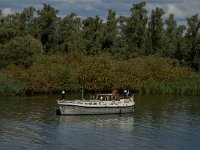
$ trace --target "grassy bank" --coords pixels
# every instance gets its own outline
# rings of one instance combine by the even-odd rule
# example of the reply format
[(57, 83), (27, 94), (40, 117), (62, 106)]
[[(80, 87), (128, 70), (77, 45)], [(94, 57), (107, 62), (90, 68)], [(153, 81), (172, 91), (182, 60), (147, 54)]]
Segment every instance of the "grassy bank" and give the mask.
[(0, 95), (2, 96), (6, 96), (10, 95), (8, 96), (20, 95), (24, 95), (26, 91), (27, 87), (26, 83), (19, 80), (15, 78), (10, 78), (4, 75), (5, 74), (0, 74)]
[(67, 91), (79, 91), (82, 85), (88, 91), (109, 91), (113, 89), (128, 89), (133, 91), (142, 93), (167, 94), (200, 94), (200, 75), (188, 68), (180, 66), (174, 63), (175, 61), (158, 57), (151, 56), (147, 57), (139, 57), (134, 59), (124, 60), (118, 60), (107, 54), (104, 54), (92, 56), (88, 56), (81, 54), (70, 53), (63, 55), (40, 55), (30, 68), (26, 69), (11, 65), (1, 70), (0, 83), (0, 95), (20, 95), (26, 93), (48, 93), (59, 92), (63, 89)]

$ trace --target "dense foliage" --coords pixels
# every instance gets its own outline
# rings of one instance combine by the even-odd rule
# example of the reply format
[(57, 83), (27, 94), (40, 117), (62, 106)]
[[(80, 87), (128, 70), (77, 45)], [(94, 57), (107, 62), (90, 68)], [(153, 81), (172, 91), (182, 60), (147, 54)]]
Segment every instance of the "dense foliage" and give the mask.
[(77, 91), (83, 86), (85, 89), (93, 91), (105, 91), (115, 89), (122, 89), (126, 88), (136, 92), (157, 93), (180, 94), (199, 94), (200, 90), (200, 77), (199, 73), (200, 67), (200, 22), (198, 14), (195, 14), (189, 18), (186, 18), (187, 25), (177, 25), (174, 14), (170, 14), (167, 19), (162, 19), (165, 13), (162, 8), (156, 8), (148, 18), (145, 1), (137, 4), (133, 4), (130, 10), (130, 16), (118, 16), (115, 11), (109, 9), (108, 14), (105, 21), (98, 16), (83, 19), (79, 18), (77, 14), (72, 13), (62, 18), (58, 17), (58, 10), (45, 3), (40, 11), (32, 7), (26, 8), (21, 12), (6, 16), (0, 16), (0, 95), (11, 95), (31, 93), (57, 92), (63, 89)]

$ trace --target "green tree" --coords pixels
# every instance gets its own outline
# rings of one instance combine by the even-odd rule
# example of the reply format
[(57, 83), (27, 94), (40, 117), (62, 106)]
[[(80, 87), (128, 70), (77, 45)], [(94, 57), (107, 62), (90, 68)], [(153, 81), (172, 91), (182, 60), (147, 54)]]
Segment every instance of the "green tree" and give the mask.
[(140, 2), (142, 3), (134, 4), (130, 10), (131, 12), (131, 16), (127, 18), (127, 21), (125, 29), (125, 33), (127, 42), (129, 46), (129, 49), (130, 55), (137, 56), (141, 55), (145, 55), (145, 38), (146, 34), (147, 16), (147, 11), (145, 8), (146, 3), (144, 2)]
[(4, 44), (8, 42), (10, 42), (8, 41), (15, 37), (18, 36), (22, 35), (22, 32), (20, 31), (18, 21), (19, 23), (18, 19), (18, 15), (12, 14), (13, 15), (9, 15), (7, 16), (1, 17), (1, 23), (0, 27), (1, 25), (0, 32), (0, 44)]
[(178, 41), (177, 32), (177, 26), (175, 18), (174, 20), (174, 15), (172, 14), (170, 14), (168, 18), (165, 21), (166, 27), (165, 36), (166, 42), (165, 40), (166, 46), (164, 50), (163, 49), (163, 54), (164, 56), (174, 58), (174, 55), (176, 51), (177, 45), (177, 39)]
[(54, 36), (55, 38), (55, 33), (57, 28), (56, 27), (57, 24), (59, 19), (57, 16), (58, 10), (55, 9), (49, 5), (45, 4), (43, 4), (43, 8), (42, 9), (37, 11), (37, 14), (38, 16), (36, 20), (37, 26), (35, 30), (35, 31), (37, 34), (37, 38), (40, 39), (40, 40), (44, 46), (45, 50), (45, 52), (49, 53), (53, 49), (55, 45), (54, 40), (55, 42)]
[(0, 29), (2, 26), (2, 21), (1, 23), (2, 15), (2, 10), (0, 8)]
[(102, 20), (99, 16), (95, 16), (97, 17), (92, 18), (94, 17), (89, 17), (84, 20), (83, 21), (83, 27), (82, 32), (83, 30), (83, 35), (86, 46), (85, 51), (83, 51), (87, 54), (96, 54), (101, 52), (102, 50), (102, 29), (103, 25)]
[(36, 9), (33, 7), (28, 7), (30, 8), (25, 8), (22, 12), (18, 14), (18, 20), (19, 24), (18, 25), (21, 32), (23, 32), (23, 35), (25, 35), (29, 34), (35, 37), (36, 37), (36, 33), (37, 33), (35, 29), (37, 29), (36, 22), (35, 23), (36, 19)]
[(9, 64), (13, 64), (27, 68), (32, 64), (36, 56), (42, 53), (43, 51), (42, 45), (40, 41), (36, 40), (36, 39), (29, 35), (22, 37), (17, 37), (11, 40), (5, 45), (4, 52), (4, 57), (5, 61)]
[(121, 58), (126, 59), (130, 57), (130, 56), (128, 52), (129, 47), (128, 44), (126, 37), (125, 31), (126, 27), (126, 25), (127, 17), (123, 16), (119, 16), (117, 19), (118, 24), (117, 25), (117, 29), (118, 31), (116, 39), (117, 42), (116, 43), (115, 51), (114, 52), (114, 56), (117, 58)]
[(150, 42), (150, 50), (149, 54), (153, 54), (157, 53), (158, 54), (162, 54), (163, 45), (164, 39), (163, 41), (164, 35), (164, 31), (163, 27), (164, 25), (162, 17), (164, 14), (164, 12), (162, 8), (157, 8), (154, 10), (152, 10), (151, 17), (148, 27), (148, 35), (151, 41)]
[(84, 46), (83, 35), (81, 31), (81, 20), (76, 14), (72, 13), (62, 19), (59, 25), (58, 30), (56, 33), (56, 39), (58, 40), (57, 44), (59, 44), (59, 50), (62, 51), (67, 52), (82, 51), (84, 50)]
[(107, 52), (107, 51), (112, 53), (113, 55), (115, 52), (116, 45), (117, 39), (118, 30), (117, 27), (117, 23), (116, 12), (110, 9), (108, 11), (107, 20), (105, 24), (104, 23), (103, 32), (103, 38), (102, 49)]
[(197, 70), (199, 70), (200, 61), (199, 63), (200, 55), (199, 41), (199, 37), (200, 21), (198, 18), (198, 14), (196, 14), (189, 18), (187, 18), (188, 30), (187, 28), (186, 38), (188, 42), (187, 46), (190, 51), (190, 56), (189, 60), (191, 64), (191, 67)]
[(176, 37), (177, 37), (176, 41), (177, 39), (176, 51), (174, 55), (174, 58), (178, 59), (181, 65), (186, 65), (186, 63), (188, 59), (188, 49), (186, 47), (186, 41), (184, 36), (186, 28), (185, 25), (179, 25), (177, 28)]
[(33, 34), (34, 28), (33, 30), (34, 26), (33, 28), (34, 22), (34, 16), (36, 11), (35, 8), (31, 7), (28, 8), (25, 8), (22, 12), (13, 14), (3, 17), (2, 16), (1, 22), (5, 30), (9, 29), (16, 30), (20, 36), (22, 35), (26, 35), (31, 33), (30, 32), (31, 29)]

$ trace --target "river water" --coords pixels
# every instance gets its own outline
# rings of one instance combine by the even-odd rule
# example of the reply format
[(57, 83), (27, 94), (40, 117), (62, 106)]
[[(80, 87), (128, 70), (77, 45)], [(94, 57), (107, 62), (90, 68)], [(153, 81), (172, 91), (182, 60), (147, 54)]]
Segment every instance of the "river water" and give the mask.
[[(16, 97), (0, 98), (0, 150), (42, 149), (75, 150), (200, 150), (200, 97), (196, 96), (174, 96), (162, 95), (158, 96), (146, 95), (136, 95), (136, 107), (134, 113), (122, 115), (72, 116), (56, 116), (56, 99), (59, 97), (53, 96)], [(70, 95), (69, 97), (74, 97), (74, 95)]]

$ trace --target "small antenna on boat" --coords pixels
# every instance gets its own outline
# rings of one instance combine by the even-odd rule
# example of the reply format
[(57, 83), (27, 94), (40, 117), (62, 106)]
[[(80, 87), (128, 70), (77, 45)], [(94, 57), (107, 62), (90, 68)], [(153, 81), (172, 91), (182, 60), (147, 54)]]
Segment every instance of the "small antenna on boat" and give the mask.
[(83, 101), (84, 97), (84, 87), (82, 85), (81, 92), (81, 98)]

